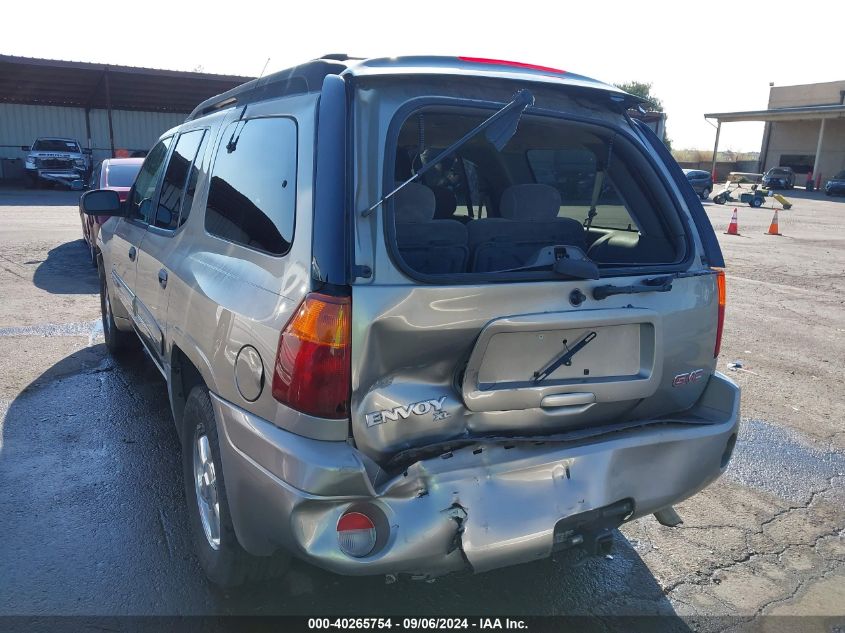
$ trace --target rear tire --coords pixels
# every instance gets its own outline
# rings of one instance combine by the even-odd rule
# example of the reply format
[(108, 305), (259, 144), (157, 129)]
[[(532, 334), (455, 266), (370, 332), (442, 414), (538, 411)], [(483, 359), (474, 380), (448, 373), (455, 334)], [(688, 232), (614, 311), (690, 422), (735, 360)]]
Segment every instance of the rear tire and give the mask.
[(749, 203), (750, 206), (754, 208), (758, 208), (762, 206), (763, 204), (763, 200), (762, 198), (754, 197)]
[(710, 195), (711, 191), (709, 188), (704, 188), (706, 189), (703, 189), (700, 195), (700, 196), (703, 201), (708, 199)]
[(100, 284), (100, 292), (101, 314), (105, 344), (113, 357), (123, 357), (137, 346), (137, 339), (134, 333), (122, 331), (117, 328), (111, 306), (111, 301), (105, 272), (101, 261), (97, 261)]
[(238, 542), (229, 509), (214, 412), (207, 388), (203, 385), (197, 385), (191, 391), (187, 399), (183, 415), (182, 454), (185, 494), (196, 554), (203, 569), (210, 580), (220, 587), (232, 587), (283, 575), (289, 566), (290, 556), (279, 554), (269, 557), (255, 557), (246, 552)]

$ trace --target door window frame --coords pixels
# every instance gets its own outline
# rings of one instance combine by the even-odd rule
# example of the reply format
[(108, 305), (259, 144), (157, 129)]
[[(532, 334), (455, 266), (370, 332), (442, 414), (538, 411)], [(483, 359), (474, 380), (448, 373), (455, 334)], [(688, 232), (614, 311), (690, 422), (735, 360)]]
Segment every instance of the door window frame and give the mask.
[[(157, 212), (159, 203), (162, 185), (173, 153), (180, 139), (186, 134), (198, 131), (203, 132), (195, 155), (189, 167), (185, 180), (182, 184), (182, 194), (184, 195), (186, 185), (190, 177), (191, 170), (197, 161), (202, 162), (202, 158), (198, 152), (203, 149), (203, 142), (205, 139), (205, 135), (210, 133), (210, 126), (201, 126), (182, 130), (177, 134), (173, 135), (174, 140), (166, 156), (166, 165), (159, 178), (154, 191), (151, 207)], [(147, 222), (146, 226), (148, 232), (167, 237), (173, 237), (184, 225), (182, 222), (172, 229), (155, 226), (153, 217), (153, 222)], [(181, 210), (184, 199), (180, 196), (179, 213), (181, 219)], [(208, 152), (208, 145), (207, 143), (204, 152)]]
[[(169, 139), (171, 142), (166, 152), (164, 159), (164, 169), (159, 173), (151, 199), (150, 207), (154, 209), (153, 202), (157, 202), (160, 188), (160, 184), (169, 161), (171, 153), (176, 145), (172, 141), (178, 135), (174, 134), (169, 136), (164, 136), (159, 139), (153, 147), (154, 149), (159, 143)], [(124, 216), (123, 220), (136, 226), (148, 228), (150, 225), (145, 213), (145, 218), (132, 217)], [(126, 197), (127, 212), (131, 204), (132, 198), (136, 190), (137, 177)], [(143, 169), (144, 163), (138, 173)]]

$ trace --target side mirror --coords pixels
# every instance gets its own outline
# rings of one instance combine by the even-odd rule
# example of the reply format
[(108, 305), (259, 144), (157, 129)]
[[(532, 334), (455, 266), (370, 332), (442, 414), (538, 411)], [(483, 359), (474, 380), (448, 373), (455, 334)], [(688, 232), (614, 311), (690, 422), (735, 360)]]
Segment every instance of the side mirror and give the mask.
[(117, 191), (102, 189), (85, 192), (81, 198), (81, 205), (84, 212), (89, 215), (112, 216), (124, 216), (125, 212), (118, 195)]

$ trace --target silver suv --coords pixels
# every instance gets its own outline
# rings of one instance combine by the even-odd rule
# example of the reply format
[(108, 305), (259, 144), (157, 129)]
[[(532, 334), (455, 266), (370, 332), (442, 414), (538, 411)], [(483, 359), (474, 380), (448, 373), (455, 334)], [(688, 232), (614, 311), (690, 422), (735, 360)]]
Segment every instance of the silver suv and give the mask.
[(166, 133), (150, 152), (124, 205), (114, 191), (88, 191), (81, 200), (86, 213), (111, 216), (98, 235), (102, 314), (107, 347), (122, 355), (138, 341), (164, 376), (183, 451), (185, 491), (200, 560), (212, 581), (229, 586), (282, 570), (288, 553), (340, 574), (401, 574), (428, 578), (460, 570), (483, 571), (550, 556), (556, 550), (579, 546), (606, 553), (613, 528), (653, 512), (664, 525), (681, 522), (671, 506), (702, 489), (724, 472), (733, 451), (739, 422), (739, 388), (715, 370), (722, 333), (725, 297), (722, 253), (699, 199), (654, 132), (626, 115), (639, 99), (592, 79), (544, 67), (480, 59), (419, 57), (359, 60), (330, 56), (251, 82), (200, 104), (182, 125)]

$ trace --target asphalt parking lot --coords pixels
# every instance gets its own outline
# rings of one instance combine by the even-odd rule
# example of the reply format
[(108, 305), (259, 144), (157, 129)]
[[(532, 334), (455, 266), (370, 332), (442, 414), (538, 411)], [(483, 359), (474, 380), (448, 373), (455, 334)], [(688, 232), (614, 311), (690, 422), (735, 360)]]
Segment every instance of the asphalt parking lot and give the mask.
[[(652, 517), (637, 520), (616, 533), (613, 557), (597, 558), (566, 551), (554, 559), (475, 576), (448, 577), (429, 583), (406, 581), (389, 584), (382, 578), (342, 578), (298, 563), (284, 580), (226, 593), (209, 586), (193, 556), (183, 507), (180, 456), (162, 378), (145, 357), (117, 364), (107, 355), (100, 328), (96, 273), (86, 256), (76, 204), (78, 192), (0, 189), (0, 573), (0, 615), (347, 614), (503, 614), (663, 615), (665, 629), (723, 630), (761, 614), (816, 615), (818, 631), (845, 630), (845, 354), (845, 199), (792, 191), (793, 210), (780, 212), (781, 237), (764, 235), (772, 210), (739, 206), (739, 236), (723, 236), (734, 206), (705, 205), (724, 249), (728, 272), (728, 307), (720, 367), (743, 387), (743, 426), (731, 468), (717, 483), (677, 507), (686, 522), (681, 528), (664, 528)], [(727, 370), (730, 361), (741, 361), (742, 369)]]

